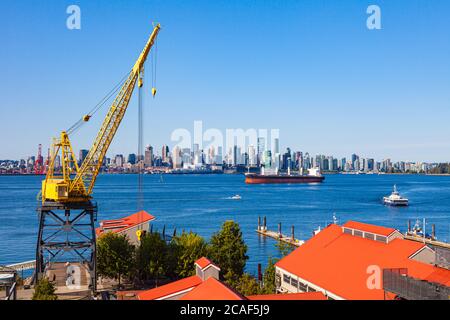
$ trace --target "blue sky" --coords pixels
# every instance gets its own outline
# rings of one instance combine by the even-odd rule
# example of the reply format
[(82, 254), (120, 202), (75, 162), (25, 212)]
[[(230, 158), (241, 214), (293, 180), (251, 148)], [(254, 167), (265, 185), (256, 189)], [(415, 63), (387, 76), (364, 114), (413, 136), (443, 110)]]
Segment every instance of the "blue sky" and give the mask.
[[(160, 21), (162, 28), (158, 42), (157, 83), (157, 99), (150, 99), (150, 85), (145, 90), (145, 143), (158, 147), (170, 141), (170, 133), (177, 128), (193, 129), (194, 120), (202, 120), (204, 128), (279, 128), (281, 147), (346, 157), (355, 152), (369, 158), (419, 161), (450, 161), (450, 25), (448, 21), (450, 2), (445, 0), (400, 1), (360, 0), (336, 1), (310, 0), (286, 1), (241, 0), (189, 1), (113, 1), (101, 0), (79, 1), (0, 1), (0, 34), (3, 46), (0, 51), (1, 129), (0, 159), (24, 157), (36, 153), (38, 142), (48, 147), (51, 137), (66, 129), (97, 103), (131, 68), (152, 29), (151, 21)], [(137, 100), (135, 96), (108, 154), (137, 152)], [(71, 139), (76, 149), (89, 147), (102, 119), (97, 117)], [(382, 13), (382, 31), (366, 29), (366, 9), (371, 4), (379, 5)], [(81, 30), (68, 30), (66, 9), (71, 3), (81, 7)]]

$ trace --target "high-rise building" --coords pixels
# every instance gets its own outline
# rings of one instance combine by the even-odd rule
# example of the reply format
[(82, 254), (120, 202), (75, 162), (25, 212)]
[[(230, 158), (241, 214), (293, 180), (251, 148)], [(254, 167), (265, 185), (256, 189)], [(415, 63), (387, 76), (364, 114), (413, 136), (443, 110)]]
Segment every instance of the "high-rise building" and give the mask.
[(193, 160), (191, 153), (191, 149), (189, 148), (185, 148), (181, 149), (181, 155), (184, 168), (185, 167), (187, 167), (193, 163), (192, 158)]
[(390, 159), (387, 159), (383, 160), (383, 161), (381, 170), (385, 172), (391, 172), (393, 168), (392, 165), (392, 163)]
[(218, 146), (216, 158), (215, 162), (216, 164), (220, 164), (220, 166), (223, 162), (223, 155), (222, 150), (223, 150), (221, 146)]
[(200, 151), (194, 154), (194, 165), (198, 166), (203, 164), (203, 152)]
[(86, 157), (87, 156), (89, 151), (84, 149), (81, 149), (80, 151), (79, 149), (78, 165), (81, 165), (84, 161)]
[(345, 169), (347, 161), (345, 157), (341, 159), (340, 168), (338, 168), (342, 171), (346, 171)]
[(214, 164), (216, 159), (215, 156), (215, 149), (213, 145), (211, 145), (208, 150), (207, 160), (206, 163), (209, 164)]
[(356, 171), (360, 171), (361, 167), (360, 166), (360, 161), (358, 157), (353, 163), (353, 170)]
[(162, 150), (161, 156), (162, 158), (162, 162), (164, 163), (168, 163), (170, 162), (169, 155), (169, 147), (167, 145), (163, 145)]
[(274, 158), (274, 160), (273, 165), (274, 169), (278, 170), (281, 169), (281, 157), (280, 153), (276, 153), (278, 154), (275, 154), (273, 158)]
[[(353, 170), (358, 171), (359, 169), (359, 156), (355, 154), (352, 154), (351, 158), (352, 160), (351, 159), (352, 163), (352, 166)], [(358, 168), (356, 168), (355, 164), (358, 160)]]
[(182, 166), (182, 162), (181, 149), (177, 146), (173, 149), (172, 154), (173, 167), (174, 169), (181, 168)]
[(373, 171), (375, 168), (375, 163), (374, 159), (370, 158), (368, 159), (367, 160), (367, 170), (369, 171)]
[(232, 149), (232, 165), (234, 166), (239, 164), (240, 152), (240, 148), (235, 145), (234, 145)]
[(362, 158), (358, 160), (360, 161), (359, 166), (360, 171), (366, 171), (367, 167), (366, 169), (367, 165), (366, 164), (366, 159)]
[(334, 171), (338, 171), (339, 169), (338, 160), (337, 158), (333, 158), (332, 161), (332, 170)]
[(124, 158), (122, 154), (119, 154), (115, 156), (115, 165), (118, 167), (123, 167), (124, 163)]
[(328, 156), (327, 158), (328, 162), (328, 167), (329, 169), (327, 170), (333, 171), (337, 169), (334, 166), (334, 158), (332, 156)]
[(299, 170), (299, 169), (303, 167), (303, 161), (304, 161), (302, 152), (296, 152), (295, 155), (294, 164), (294, 168)]
[(249, 145), (248, 148), (248, 165), (251, 166), (256, 166), (257, 164), (257, 156), (255, 148), (253, 145)]
[(311, 168), (313, 166), (311, 162), (311, 158), (308, 152), (306, 152), (304, 157), (304, 161), (303, 168), (304, 169), (306, 170)]
[(266, 149), (266, 147), (265, 138), (261, 137), (258, 137), (257, 142), (257, 154), (258, 164), (260, 164), (264, 162), (263, 159), (264, 152)]
[(149, 167), (153, 166), (153, 147), (149, 145), (147, 145), (145, 149), (144, 156), (144, 165), (145, 167)]
[(199, 144), (193, 144), (193, 154), (194, 156), (200, 152)]
[(271, 168), (272, 166), (272, 155), (270, 150), (265, 150), (263, 156), (263, 163), (265, 168)]
[(133, 165), (136, 164), (136, 154), (132, 153), (133, 154), (129, 154), (127, 160), (128, 163)]
[(282, 169), (286, 169), (291, 168), (292, 170), (292, 163), (291, 158), (292, 160), (291, 152), (290, 148), (287, 148), (285, 153), (282, 156)]
[(280, 152), (279, 147), (279, 138), (275, 138), (274, 140), (274, 144), (273, 149), (274, 154), (276, 154)]
[(243, 166), (248, 166), (249, 162), (249, 157), (247, 152), (243, 152), (245, 153), (242, 153), (241, 158), (241, 164), (245, 165)]
[(344, 166), (344, 171), (345, 171), (347, 172), (352, 170), (353, 169), (352, 165), (350, 161), (347, 161)]
[(162, 160), (160, 156), (154, 156), (153, 162), (153, 166), (158, 167), (162, 166), (163, 165)]
[(35, 162), (35, 156), (30, 156), (29, 158), (28, 156), (27, 162), (27, 166), (29, 167), (33, 167)]
[(324, 158), (322, 162), (321, 168), (322, 170), (327, 171), (331, 170), (330, 167), (329, 163), (329, 159), (328, 158)]
[(381, 171), (381, 162), (376, 162), (375, 165), (375, 169), (374, 167), (375, 172), (377, 172)]

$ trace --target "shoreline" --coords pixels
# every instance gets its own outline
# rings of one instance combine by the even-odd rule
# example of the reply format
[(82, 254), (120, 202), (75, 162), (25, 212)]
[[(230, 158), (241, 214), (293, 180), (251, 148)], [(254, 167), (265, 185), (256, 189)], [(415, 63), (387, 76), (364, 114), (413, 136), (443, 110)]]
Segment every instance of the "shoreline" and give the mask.
[[(386, 175), (391, 175), (424, 176), (450, 176), (450, 174), (444, 174), (410, 173), (384, 173), (380, 174), (372, 173), (354, 173), (332, 172), (324, 172), (323, 175), (344, 175), (357, 176), (361, 175), (364, 176), (368, 176), (375, 175), (373, 176)], [(160, 173), (152, 173), (154, 174), (147, 173), (143, 175), (147, 175), (198, 175), (241, 175), (246, 173), (241, 173), (237, 172), (233, 173), (217, 172), (194, 172), (172, 173), (162, 172)], [(9, 173), (0, 173), (0, 176), (40, 176), (45, 177), (45, 174), (31, 174)], [(136, 175), (139, 173), (99, 173), (99, 175)]]

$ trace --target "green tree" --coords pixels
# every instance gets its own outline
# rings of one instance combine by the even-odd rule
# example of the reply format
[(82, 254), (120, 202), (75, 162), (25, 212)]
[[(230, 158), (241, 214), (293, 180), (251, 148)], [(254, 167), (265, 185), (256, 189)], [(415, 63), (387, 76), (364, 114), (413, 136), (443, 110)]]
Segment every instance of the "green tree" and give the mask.
[(269, 257), (268, 263), (263, 275), (263, 284), (262, 293), (265, 294), (274, 294), (276, 290), (275, 277), (275, 264), (278, 260), (271, 257)]
[(254, 277), (247, 273), (244, 273), (239, 279), (237, 282), (232, 285), (238, 292), (245, 296), (261, 294), (261, 290), (260, 286), (258, 282)]
[(209, 256), (221, 269), (224, 275), (225, 281), (231, 285), (232, 283), (236, 283), (243, 274), (246, 262), (249, 258), (246, 254), (247, 250), (247, 246), (243, 239), (241, 230), (238, 224), (233, 221), (226, 221), (222, 226), (221, 230), (213, 235), (211, 238), (209, 248)]
[(143, 280), (154, 279), (158, 285), (158, 280), (170, 273), (169, 269), (171, 269), (169, 264), (170, 258), (168, 246), (165, 241), (161, 237), (159, 233), (146, 233), (141, 239), (140, 245), (137, 249), (136, 258), (137, 269), (140, 279)]
[(192, 232), (187, 233), (183, 232), (180, 236), (174, 237), (171, 243), (170, 249), (173, 255), (173, 260), (172, 260), (175, 265), (175, 276), (182, 278), (194, 275), (195, 273), (195, 269), (194, 265), (195, 261), (203, 256), (207, 256), (207, 244), (203, 238), (197, 234)]
[(278, 241), (276, 245), (276, 246), (282, 257), (284, 257), (291, 253), (294, 249), (294, 247), (290, 244), (282, 241)]
[(33, 292), (32, 300), (57, 300), (57, 296), (55, 293), (55, 287), (53, 283), (51, 282), (46, 278), (41, 278), (43, 279), (39, 280), (34, 289), (34, 294)]
[(122, 276), (130, 277), (134, 266), (134, 255), (135, 247), (130, 243), (128, 238), (124, 235), (120, 235), (112, 232), (108, 232), (99, 237), (97, 244), (97, 271), (100, 276), (102, 276), (118, 280), (120, 287)]

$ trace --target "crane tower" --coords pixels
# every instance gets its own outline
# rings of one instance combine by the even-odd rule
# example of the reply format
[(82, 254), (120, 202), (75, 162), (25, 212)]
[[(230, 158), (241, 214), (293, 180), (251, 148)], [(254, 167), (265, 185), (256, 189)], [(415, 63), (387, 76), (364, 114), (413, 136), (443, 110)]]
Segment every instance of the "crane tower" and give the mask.
[[(157, 24), (154, 28), (144, 48), (129, 73), (124, 79), (123, 83), (109, 109), (98, 133), (88, 153), (83, 161), (79, 166), (68, 136), (84, 122), (88, 122), (96, 110), (84, 116), (73, 126), (69, 130), (61, 132), (58, 138), (54, 138), (50, 154), (50, 161), (40, 194), (41, 202), (37, 209), (39, 216), (39, 227), (36, 251), (36, 262), (35, 279), (48, 275), (60, 264), (73, 264), (72, 272), (77, 276), (66, 285), (80, 285), (79, 281), (84, 280), (92, 290), (96, 291), (96, 237), (94, 224), (97, 218), (97, 205), (92, 196), (94, 186), (107, 151), (118, 129), (126, 111), (136, 84), (141, 88), (143, 83), (144, 64), (150, 51), (154, 44), (161, 26)], [(55, 159), (59, 154), (61, 159), (62, 171), (58, 176), (55, 172)], [(152, 87), (152, 94), (155, 95), (156, 89)]]

